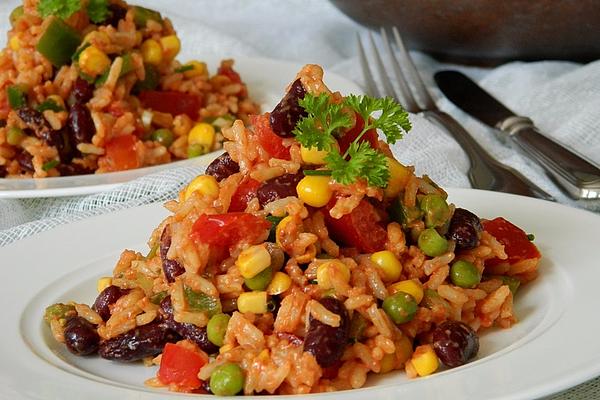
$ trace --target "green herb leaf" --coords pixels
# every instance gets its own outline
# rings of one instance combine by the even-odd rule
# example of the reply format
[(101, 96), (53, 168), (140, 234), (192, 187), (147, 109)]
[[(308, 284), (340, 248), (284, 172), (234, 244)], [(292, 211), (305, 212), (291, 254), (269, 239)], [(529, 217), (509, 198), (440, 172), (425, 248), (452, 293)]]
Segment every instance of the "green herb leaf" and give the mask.
[(195, 69), (193, 65), (184, 65), (174, 70), (174, 72), (179, 73), (181, 73)]
[(316, 147), (320, 150), (329, 150), (335, 142), (334, 135), (338, 134), (339, 130), (343, 128), (348, 128), (352, 126), (352, 121), (350, 115), (343, 109), (343, 104), (329, 104), (330, 99), (327, 94), (320, 94), (319, 96), (307, 95), (298, 102), (304, 108), (308, 116), (300, 120), (293, 132), (297, 140), (306, 148)]
[(352, 183), (361, 178), (365, 178), (370, 186), (385, 187), (388, 183), (390, 173), (388, 168), (386, 156), (382, 153), (372, 148), (368, 142), (353, 142), (350, 146), (347, 152), (349, 158), (345, 157), (335, 150), (330, 152), (326, 157), (327, 165), (332, 171), (332, 177), (338, 182), (347, 185)]
[(305, 176), (330, 176), (332, 175), (332, 171), (330, 170), (304, 170), (302, 171)]
[[(351, 95), (344, 99), (344, 103), (359, 113), (365, 122), (365, 129), (368, 130), (373, 128), (381, 130), (386, 137), (388, 143), (393, 144), (404, 136), (402, 135), (408, 132), (412, 127), (408, 117), (408, 113), (397, 103), (390, 97), (376, 99), (368, 96), (361, 96)], [(382, 113), (376, 118), (372, 115), (377, 112)]]
[(89, 0), (87, 8), (87, 12), (89, 17), (91, 21), (97, 24), (105, 21), (109, 15), (108, 0)]
[(38, 4), (37, 8), (40, 15), (44, 18), (54, 15), (59, 17), (63, 19), (66, 19), (81, 9), (81, 0), (41, 0)]
[(50, 99), (48, 99), (38, 105), (36, 108), (37, 111), (42, 112), (49, 110), (56, 112), (64, 111), (64, 108), (59, 105), (54, 101)]
[(220, 300), (201, 292), (197, 292), (186, 286), (184, 290), (185, 295), (188, 306), (191, 311), (195, 311), (204, 312), (210, 317), (216, 314), (221, 313), (221, 307)]

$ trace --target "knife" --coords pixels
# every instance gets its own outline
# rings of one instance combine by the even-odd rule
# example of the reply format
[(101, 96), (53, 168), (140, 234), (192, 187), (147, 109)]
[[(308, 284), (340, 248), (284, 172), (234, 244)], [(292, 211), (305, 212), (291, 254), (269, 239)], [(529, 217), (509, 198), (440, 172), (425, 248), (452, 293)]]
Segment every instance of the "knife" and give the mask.
[(434, 77), (437, 84), (446, 97), (461, 109), (485, 124), (495, 129), (504, 142), (507, 138), (509, 143), (541, 165), (552, 179), (570, 196), (575, 199), (600, 199), (600, 168), (590, 160), (552, 139), (548, 138), (540, 132), (529, 118), (517, 115), (502, 104), (465, 75), (457, 71), (446, 70), (435, 73)]

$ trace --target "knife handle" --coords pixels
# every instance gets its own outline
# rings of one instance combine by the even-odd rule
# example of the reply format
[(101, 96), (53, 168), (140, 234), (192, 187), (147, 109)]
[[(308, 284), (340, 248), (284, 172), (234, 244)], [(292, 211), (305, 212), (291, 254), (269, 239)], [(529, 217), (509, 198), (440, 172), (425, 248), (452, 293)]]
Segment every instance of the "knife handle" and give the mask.
[(564, 188), (570, 196), (576, 199), (586, 198), (591, 199), (600, 197), (600, 168), (591, 161), (540, 133), (531, 120), (525, 117), (510, 117), (499, 124), (499, 128), (508, 134), (516, 145), (527, 155), (531, 157), (536, 161)]

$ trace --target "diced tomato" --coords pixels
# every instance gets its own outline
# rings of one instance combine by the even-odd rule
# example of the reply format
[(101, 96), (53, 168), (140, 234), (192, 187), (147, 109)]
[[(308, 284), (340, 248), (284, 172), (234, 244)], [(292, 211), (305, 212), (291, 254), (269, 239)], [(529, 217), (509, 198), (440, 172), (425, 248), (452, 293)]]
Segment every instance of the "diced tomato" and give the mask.
[(251, 178), (247, 178), (242, 181), (233, 195), (230, 202), (229, 212), (237, 212), (245, 210), (249, 202), (257, 196), (257, 189), (261, 186), (261, 182), (255, 180)]
[(229, 66), (222, 66), (222, 65), (218, 68), (217, 73), (218, 75), (222, 75), (226, 76), (233, 82), (238, 83), (242, 83), (241, 78), (239, 74)]
[(134, 135), (123, 135), (114, 138), (107, 142), (105, 148), (106, 152), (103, 158), (108, 170), (115, 171), (119, 171), (137, 168), (140, 167), (140, 161), (137, 154), (136, 147), (138, 140)]
[(379, 220), (376, 210), (367, 200), (363, 199), (355, 209), (349, 214), (344, 215), (339, 219), (335, 219), (329, 214), (329, 210), (335, 205), (336, 200), (335, 197), (327, 204), (325, 215), (325, 221), (331, 237), (349, 247), (354, 247), (364, 253), (371, 253), (384, 249), (387, 236), (387, 232), (385, 227)]
[(175, 91), (158, 91), (150, 90), (140, 92), (139, 96), (138, 96), (144, 107), (160, 112), (172, 114), (173, 116), (185, 114), (194, 120), (198, 118), (199, 109), (203, 106), (203, 100), (200, 95), (189, 94)]
[(528, 239), (527, 234), (523, 230), (501, 217), (491, 220), (483, 221), (483, 228), (505, 246), (504, 248), (508, 257), (505, 261), (497, 258), (491, 259), (486, 261), (486, 265), (492, 266), (502, 263), (507, 263), (511, 265), (522, 260), (537, 258), (542, 257), (536, 246)]
[[(346, 132), (342, 137), (338, 139), (338, 143), (340, 147), (340, 153), (344, 154), (353, 141), (355, 140), (362, 131), (364, 127), (364, 121), (360, 115), (356, 113), (356, 121), (355, 126)], [(373, 149), (379, 149), (378, 135), (375, 129), (371, 129), (364, 134), (359, 141), (360, 142), (368, 141)]]
[(271, 223), (265, 219), (249, 213), (239, 212), (229, 212), (231, 213), (210, 215), (203, 214), (197, 219), (192, 228), (191, 236), (192, 240), (215, 246), (221, 248), (228, 248), (242, 242), (250, 243), (254, 244), (259, 240), (266, 238), (271, 227)]
[(250, 116), (250, 121), (258, 137), (258, 140), (262, 148), (274, 158), (289, 160), (291, 159), (289, 148), (283, 145), (283, 140), (281, 137), (274, 133), (271, 127), (268, 114), (264, 114), (262, 115), (254, 115)]
[(203, 382), (197, 377), (199, 370), (209, 361), (206, 355), (172, 343), (167, 343), (164, 348), (159, 369), (157, 376), (161, 383), (168, 385), (173, 384), (183, 390), (190, 391), (201, 387)]

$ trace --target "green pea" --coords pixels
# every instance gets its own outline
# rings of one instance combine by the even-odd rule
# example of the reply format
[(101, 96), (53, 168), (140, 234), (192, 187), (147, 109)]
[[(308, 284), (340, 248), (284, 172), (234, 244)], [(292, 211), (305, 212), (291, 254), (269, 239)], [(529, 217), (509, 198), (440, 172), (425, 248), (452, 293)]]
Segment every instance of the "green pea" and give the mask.
[(243, 389), (244, 383), (244, 375), (242, 369), (237, 364), (231, 363), (225, 363), (215, 369), (210, 378), (210, 388), (212, 393), (218, 396), (232, 396), (237, 394)]
[(418, 307), (417, 303), (413, 296), (405, 292), (399, 291), (393, 295), (386, 297), (382, 306), (387, 315), (397, 324), (400, 324), (411, 321), (414, 317), (417, 311)]
[(452, 282), (457, 286), (464, 288), (472, 288), (480, 283), (481, 277), (479, 271), (475, 265), (469, 262), (462, 260), (458, 260), (452, 264), (450, 272), (450, 277)]
[(7, 134), (7, 142), (11, 145), (15, 146), (19, 145), (21, 141), (24, 136), (24, 134), (23, 130), (17, 127), (12, 127), (8, 129)]
[(428, 228), (423, 231), (419, 236), (418, 241), (418, 246), (427, 256), (434, 257), (440, 256), (446, 252), (448, 247), (448, 241), (443, 237), (433, 228)]
[(188, 146), (188, 158), (194, 158), (205, 154), (209, 151), (206, 146), (199, 144), (192, 144)]
[(225, 335), (230, 318), (230, 316), (226, 314), (221, 313), (213, 316), (209, 321), (207, 325), (207, 332), (208, 340), (214, 344), (220, 347), (223, 345)]
[(273, 268), (269, 266), (258, 274), (251, 278), (245, 278), (244, 281), (245, 285), (250, 289), (260, 291), (265, 290), (271, 281), (273, 274)]
[(427, 228), (438, 227), (442, 226), (450, 219), (450, 209), (447, 203), (442, 196), (434, 194), (429, 194), (422, 198), (419, 205), (421, 210), (424, 214), (425, 224)]
[(172, 144), (174, 140), (174, 136), (172, 132), (170, 130), (166, 129), (159, 129), (155, 131), (150, 136), (151, 140), (158, 142), (163, 145), (163, 146), (168, 147)]
[(49, 306), (45, 309), (44, 320), (48, 323), (55, 319), (61, 319), (77, 315), (77, 313), (74, 306), (70, 304), (57, 303)]
[(13, 27), (15, 27), (14, 26), (20, 17), (21, 18), (24, 14), (24, 7), (22, 6), (18, 6), (12, 11), (9, 17), (10, 22)]

